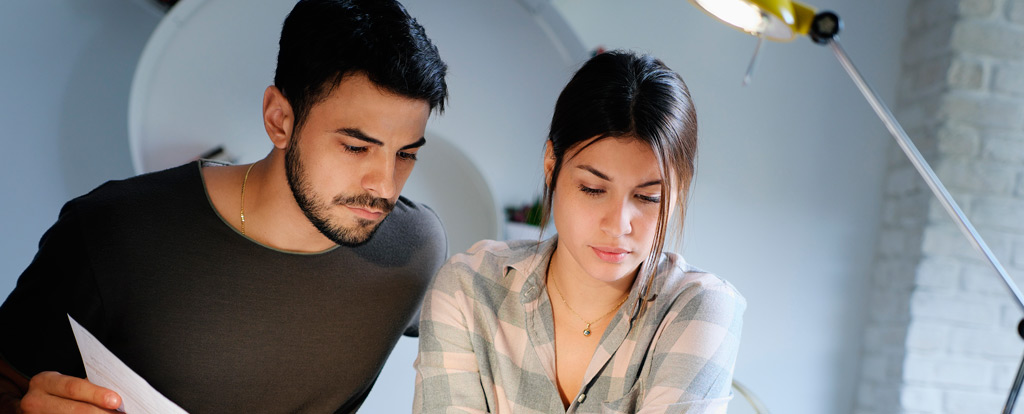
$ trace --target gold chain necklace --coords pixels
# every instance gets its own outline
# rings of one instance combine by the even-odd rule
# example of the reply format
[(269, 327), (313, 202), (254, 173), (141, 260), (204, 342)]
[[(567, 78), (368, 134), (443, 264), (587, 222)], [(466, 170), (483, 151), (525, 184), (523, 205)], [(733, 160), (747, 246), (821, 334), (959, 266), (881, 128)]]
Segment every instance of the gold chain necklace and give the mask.
[(242, 234), (245, 235), (245, 224), (244, 203), (245, 197), (244, 193), (247, 180), (249, 174), (252, 169), (255, 165), (253, 162), (248, 168), (245, 174), (241, 188), (241, 197), (240, 218), (241, 222), (240, 229)]
[(553, 278), (549, 278), (562, 301), (569, 310), (579, 319), (586, 324), (586, 328), (582, 331), (584, 336), (590, 336), (592, 332), (590, 329), (592, 324), (597, 322), (616, 311), (628, 298), (628, 292), (626, 293), (621, 301), (607, 313), (592, 321), (588, 322), (574, 310), (568, 304), (560, 290), (554, 282)]

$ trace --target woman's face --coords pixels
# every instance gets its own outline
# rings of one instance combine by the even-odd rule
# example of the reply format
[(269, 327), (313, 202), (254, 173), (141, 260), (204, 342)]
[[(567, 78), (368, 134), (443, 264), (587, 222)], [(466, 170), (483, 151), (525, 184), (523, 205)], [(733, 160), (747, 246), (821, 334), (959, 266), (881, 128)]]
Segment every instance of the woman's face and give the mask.
[[(558, 238), (559, 261), (575, 265), (587, 275), (604, 282), (614, 282), (633, 275), (652, 249), (660, 211), (660, 201), (663, 182), (657, 159), (649, 145), (630, 137), (620, 138), (603, 138), (575, 154), (575, 147), (568, 150), (558, 177), (552, 199), (552, 211)], [(545, 168), (549, 175), (554, 164), (549, 143)], [(673, 194), (669, 207), (674, 207), (675, 198)], [(580, 149), (591, 141), (577, 145)]]

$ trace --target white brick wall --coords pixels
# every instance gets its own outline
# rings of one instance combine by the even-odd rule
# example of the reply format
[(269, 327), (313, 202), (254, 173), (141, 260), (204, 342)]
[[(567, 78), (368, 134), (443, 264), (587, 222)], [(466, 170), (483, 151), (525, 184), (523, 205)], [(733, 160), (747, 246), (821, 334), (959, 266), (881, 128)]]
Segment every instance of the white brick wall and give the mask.
[(1016, 25), (1000, 24), (996, 21), (988, 20), (963, 20), (958, 22), (954, 30), (952, 41), (952, 48), (956, 51), (972, 54), (977, 54), (999, 58), (1019, 59), (1024, 57), (1024, 29)]
[(984, 86), (986, 67), (982, 61), (971, 59), (957, 59), (950, 65), (947, 76), (948, 86), (952, 88), (958, 89), (981, 90)]
[(1015, 23), (1024, 23), (1024, 1), (1018, 0), (1008, 0), (1007, 14), (1008, 20)]
[(1000, 319), (1001, 305), (986, 298), (974, 297), (962, 292), (952, 292), (934, 293), (922, 288), (915, 291), (910, 301), (910, 312), (912, 320), (930, 321), (958, 325), (978, 327), (995, 327)]
[[(1005, 63), (995, 66), (995, 73), (994, 82), (992, 86), (993, 92), (1005, 94), (1014, 96), (1024, 94), (1024, 65), (1013, 63)], [(1024, 6), (1020, 9), (1024, 12)]]
[(977, 129), (964, 125), (946, 125), (938, 131), (937, 135), (939, 150), (941, 153), (971, 157), (977, 155), (981, 147), (980, 140), (980, 135)]
[(946, 396), (945, 402), (947, 409), (946, 413), (957, 414), (1001, 413), (1005, 402), (1004, 398), (987, 393), (959, 391), (949, 391)]
[(942, 403), (942, 393), (936, 390), (926, 387), (908, 385), (902, 387), (900, 395), (900, 407), (907, 410), (931, 413), (941, 412)]
[[(949, 93), (943, 98), (942, 112), (939, 116), (944, 117), (953, 122), (961, 122), (978, 126), (1014, 130), (1024, 127), (1024, 104), (1018, 100), (989, 95), (971, 94), (957, 94)], [(1024, 56), (1024, 43), (1018, 46)]]
[(918, 320), (911, 322), (909, 328), (906, 340), (906, 346), (908, 350), (920, 352), (926, 354), (944, 352), (949, 349), (953, 328), (944, 323), (930, 322)]
[(959, 13), (961, 16), (980, 17), (991, 16), (996, 9), (996, 0), (962, 0), (959, 5)]
[[(895, 145), (890, 150), (883, 215), (863, 345), (863, 358), (855, 414), (973, 414), (1000, 413), (1024, 351), (1024, 342), (1016, 334), (1016, 325), (1023, 315), (996, 273), (960, 232)], [(1010, 274), (1024, 282), (1024, 0), (914, 0), (909, 8), (901, 78), (894, 110), (910, 135)]]
[[(981, 146), (981, 157), (999, 162), (1005, 162), (1017, 166), (1024, 162), (1024, 131), (1018, 130), (1012, 130), (988, 133), (984, 145)], [(1024, 76), (1020, 76), (1022, 91), (1024, 93)], [(1024, 65), (1018, 69), (1024, 74)], [(1018, 181), (1020, 181), (1020, 176), (1018, 171)]]

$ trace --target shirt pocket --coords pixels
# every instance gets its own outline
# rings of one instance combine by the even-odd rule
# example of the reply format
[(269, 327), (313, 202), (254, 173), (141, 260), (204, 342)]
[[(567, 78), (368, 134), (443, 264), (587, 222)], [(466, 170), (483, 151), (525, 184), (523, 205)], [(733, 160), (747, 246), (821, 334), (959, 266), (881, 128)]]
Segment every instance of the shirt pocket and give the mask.
[(632, 413), (636, 412), (637, 405), (642, 397), (643, 391), (642, 380), (636, 382), (628, 392), (620, 398), (612, 401), (606, 401), (601, 404), (601, 414)]
[(732, 395), (729, 396), (716, 398), (665, 404), (646, 404), (637, 411), (634, 405), (634, 411), (629, 412), (640, 414), (727, 414), (728, 403), (732, 400)]

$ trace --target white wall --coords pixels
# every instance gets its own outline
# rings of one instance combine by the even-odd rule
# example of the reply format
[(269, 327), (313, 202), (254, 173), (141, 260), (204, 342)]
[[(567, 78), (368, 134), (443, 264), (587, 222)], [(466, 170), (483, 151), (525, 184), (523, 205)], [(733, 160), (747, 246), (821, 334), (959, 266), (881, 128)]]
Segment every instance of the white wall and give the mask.
[(60, 207), (68, 199), (86, 192), (104, 181), (133, 175), (127, 144), (126, 113), (130, 84), (137, 59), (159, 16), (140, 2), (124, 0), (7, 0), (0, 3), (0, 77), (0, 89), (5, 94), (0, 101), (0, 125), (5, 156), (0, 166), (0, 296), (5, 297), (14, 286), (17, 277), (35, 254), (39, 237), (55, 220)]
[[(796, 414), (847, 413), (852, 411), (859, 366), (860, 344), (880, 211), (881, 187), (889, 136), (829, 51), (803, 38), (790, 43), (766, 43), (751, 85), (740, 87), (744, 71), (755, 46), (755, 39), (716, 22), (684, 0), (553, 0), (588, 47), (637, 48), (659, 56), (686, 79), (696, 102), (700, 127), (699, 165), (688, 219), (684, 253), (688, 261), (731, 280), (749, 300), (736, 377), (757, 392), (773, 412)], [(840, 40), (866, 77), (889, 103), (894, 95), (907, 0), (816, 0), (815, 6), (836, 11), (847, 23)]]
[[(651, 51), (685, 76), (696, 99), (701, 127), (701, 160), (689, 218), (685, 254), (692, 263), (727, 277), (748, 297), (749, 307), (737, 375), (758, 393), (775, 413), (849, 413), (856, 381), (867, 285), (876, 238), (885, 147), (889, 137), (828, 51), (801, 38), (791, 44), (766, 44), (752, 86), (738, 86), (755, 40), (719, 25), (682, 0), (555, 0), (587, 46), (630, 47)], [(132, 175), (127, 143), (125, 108), (134, 64), (158, 17), (135, 2), (123, 0), (11, 0), (0, 3), (0, 48), (0, 84), (7, 97), (0, 101), (0, 117), (8, 157), (0, 166), (0, 295), (6, 294), (33, 255), (39, 236), (53, 221), (61, 204), (105, 180)], [(839, 11), (847, 23), (842, 39), (851, 56), (886, 99), (893, 98), (907, 0), (819, 0), (816, 5)], [(502, 202), (516, 201), (517, 196), (498, 194)], [(534, 184), (524, 184), (517, 191), (525, 194)], [(524, 145), (520, 150), (532, 153), (538, 149)]]

